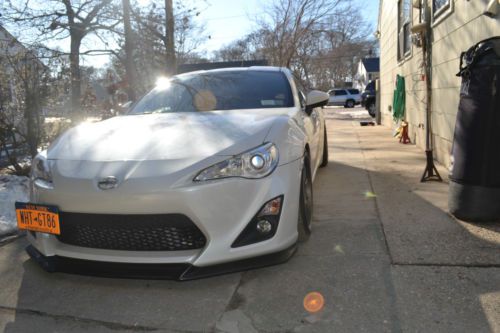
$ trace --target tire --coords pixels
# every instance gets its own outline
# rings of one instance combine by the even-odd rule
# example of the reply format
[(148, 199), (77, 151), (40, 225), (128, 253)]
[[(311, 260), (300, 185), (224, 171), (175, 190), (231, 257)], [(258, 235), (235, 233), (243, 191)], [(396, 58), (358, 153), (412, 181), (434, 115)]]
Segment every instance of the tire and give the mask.
[(366, 108), (368, 112), (371, 117), (375, 118), (376, 114), (375, 105), (375, 103), (370, 103)]
[(320, 165), (321, 168), (326, 167), (328, 164), (329, 154), (328, 150), (328, 146), (327, 129), (325, 124), (324, 131), (324, 139), (323, 152), (322, 161)]
[(308, 240), (311, 233), (311, 226), (313, 210), (313, 194), (311, 174), (310, 167), (309, 156), (307, 152), (304, 158), (304, 167), (302, 168), (300, 189), (299, 208), (299, 215), (297, 228), (298, 230), (298, 242), (304, 242)]
[(355, 104), (354, 100), (347, 100), (345, 106), (347, 108), (354, 108)]

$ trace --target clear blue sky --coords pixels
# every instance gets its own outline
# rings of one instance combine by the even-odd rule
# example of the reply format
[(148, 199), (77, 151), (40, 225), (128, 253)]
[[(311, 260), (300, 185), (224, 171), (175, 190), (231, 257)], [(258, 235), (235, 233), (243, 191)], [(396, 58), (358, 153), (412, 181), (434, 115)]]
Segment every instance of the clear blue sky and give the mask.
[[(208, 0), (209, 6), (202, 13), (200, 20), (206, 22), (206, 31), (212, 38), (202, 47), (209, 52), (217, 49), (221, 46), (241, 37), (256, 27), (254, 18), (263, 13), (262, 4), (266, 4), (266, 0)], [(373, 27), (373, 31), (375, 31), (378, 17), (378, 10), (379, 0), (353, 0), (359, 4), (363, 10), (363, 14)]]

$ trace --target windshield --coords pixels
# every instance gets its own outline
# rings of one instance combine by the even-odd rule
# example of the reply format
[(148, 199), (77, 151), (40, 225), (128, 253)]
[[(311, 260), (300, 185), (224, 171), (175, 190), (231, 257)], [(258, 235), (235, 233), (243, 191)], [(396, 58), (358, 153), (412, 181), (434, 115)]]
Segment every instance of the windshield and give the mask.
[(128, 114), (144, 114), (178, 112), (191, 112), (221, 110), (270, 108), (292, 107), (294, 104), (291, 89), (286, 76), (280, 72), (241, 70), (237, 71), (229, 71), (207, 72), (188, 74), (176, 77), (171, 80), (163, 82), (140, 100)]

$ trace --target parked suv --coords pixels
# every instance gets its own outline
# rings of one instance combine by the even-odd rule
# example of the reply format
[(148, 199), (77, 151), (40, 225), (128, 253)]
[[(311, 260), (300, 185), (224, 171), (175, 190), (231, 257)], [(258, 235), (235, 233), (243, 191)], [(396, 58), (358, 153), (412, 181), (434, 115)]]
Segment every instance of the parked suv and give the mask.
[(328, 92), (330, 96), (329, 100), (328, 105), (333, 106), (343, 106), (347, 108), (353, 108), (357, 104), (361, 104), (361, 97), (359, 89), (333, 89)]
[(376, 94), (375, 87), (375, 81), (370, 81), (365, 88), (365, 91), (362, 93), (361, 98), (361, 105), (364, 106), (370, 115), (370, 116), (375, 117)]

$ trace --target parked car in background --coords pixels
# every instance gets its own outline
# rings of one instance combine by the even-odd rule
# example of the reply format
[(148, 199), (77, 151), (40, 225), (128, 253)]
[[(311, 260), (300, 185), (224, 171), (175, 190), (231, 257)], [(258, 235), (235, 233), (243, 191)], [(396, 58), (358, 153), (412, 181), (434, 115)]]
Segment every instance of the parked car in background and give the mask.
[(361, 104), (361, 97), (359, 89), (354, 89), (348, 88), (350, 89), (334, 89), (327, 91), (330, 96), (328, 104), (330, 106), (343, 106), (347, 108), (353, 108), (357, 104)]
[(375, 117), (376, 94), (375, 87), (375, 81), (370, 81), (361, 96), (361, 105), (365, 107), (365, 108), (372, 117)]
[(128, 114), (95, 123), (85, 123), (67, 131), (33, 160), (31, 203), (16, 203), (20, 228), (28, 229), (28, 253), (47, 270), (97, 275), (119, 275), (129, 277), (143, 277), (159, 275), (185, 280), (283, 262), (293, 254), (298, 240), (306, 240), (311, 231), (313, 200), (312, 184), (319, 168), (328, 164), (327, 132), (322, 107), (328, 103), (328, 93), (313, 90), (305, 95), (288, 69), (271, 67), (251, 67), (192, 72), (157, 81), (159, 85), (132, 106)]

